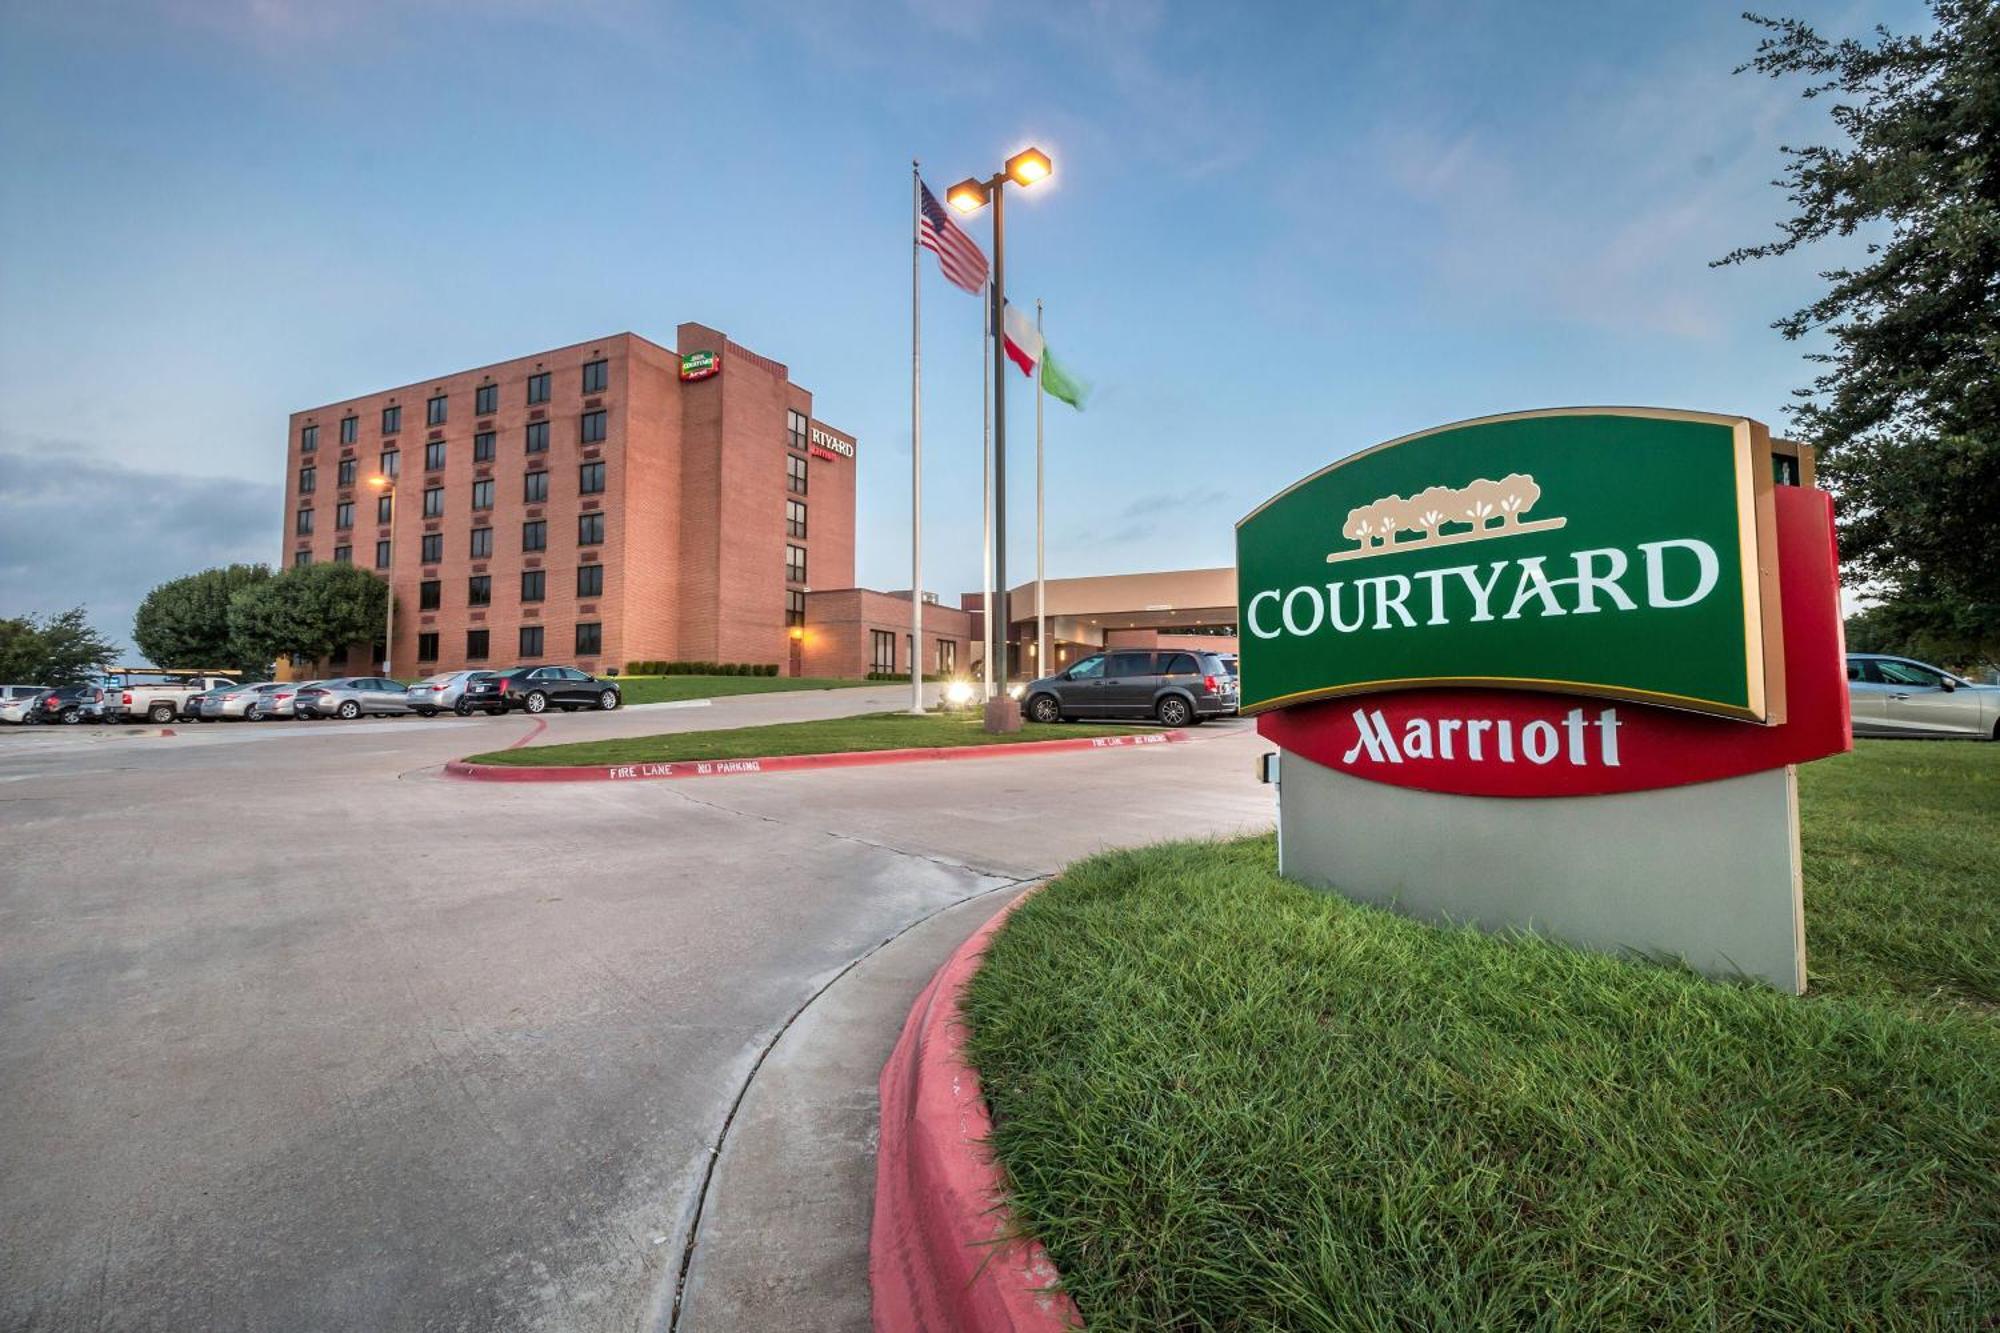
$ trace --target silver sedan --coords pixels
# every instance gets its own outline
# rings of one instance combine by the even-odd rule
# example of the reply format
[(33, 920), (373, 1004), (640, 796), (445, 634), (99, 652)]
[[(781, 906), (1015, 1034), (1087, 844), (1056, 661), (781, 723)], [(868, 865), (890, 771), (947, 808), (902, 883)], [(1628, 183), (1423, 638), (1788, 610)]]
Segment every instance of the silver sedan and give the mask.
[(1931, 666), (1905, 658), (1876, 654), (1848, 654), (1847, 665), (1853, 732), (1856, 736), (1949, 737), (2000, 740), (2000, 686), (1979, 685)]
[(281, 690), (289, 691), (290, 687), (274, 682), (253, 682), (233, 686), (218, 692), (212, 691), (201, 697), (201, 720), (221, 719), (258, 721), (266, 715), (265, 706), (271, 694)]
[(294, 700), (297, 715), (304, 717), (335, 717), (351, 719), (366, 715), (407, 714), (410, 710), (405, 686), (394, 680), (372, 677), (351, 677), (325, 680), (303, 688), (296, 693)]
[(430, 717), (441, 711), (453, 711), (464, 717), (474, 711), (464, 703), (464, 687), (472, 680), (490, 676), (493, 672), (481, 670), (463, 670), (433, 675), (410, 686), (406, 692), (406, 699), (410, 707), (421, 716)]

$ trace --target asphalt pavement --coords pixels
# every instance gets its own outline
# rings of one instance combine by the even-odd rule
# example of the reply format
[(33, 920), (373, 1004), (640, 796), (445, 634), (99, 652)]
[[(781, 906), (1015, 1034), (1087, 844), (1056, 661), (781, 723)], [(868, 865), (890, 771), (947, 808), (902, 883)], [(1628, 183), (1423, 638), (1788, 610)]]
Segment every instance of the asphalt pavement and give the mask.
[[(515, 717), (9, 730), (0, 738), (0, 1320), (7, 1329), (666, 1329), (688, 1268), (683, 1327), (792, 1327), (820, 1284), (828, 1328), (866, 1323), (854, 1260), (865, 1233), (870, 1073), (931, 966), (1020, 887), (1099, 847), (1270, 827), (1273, 801), (1252, 773), (1259, 744), (1245, 722), (1204, 726), (1183, 746), (625, 784), (493, 785), (442, 779), (443, 761), (527, 738), (534, 724)], [(776, 722), (898, 708), (908, 694), (885, 688), (733, 697), (708, 706), (552, 716), (538, 742)], [(791, 1205), (770, 1182), (811, 1178), (842, 1233), (808, 1256), (773, 1214)], [(777, 1160), (709, 1170), (738, 1109)], [(703, 1283), (698, 1207), (729, 1270)], [(848, 997), (834, 1022), (813, 1007), (838, 977)]]

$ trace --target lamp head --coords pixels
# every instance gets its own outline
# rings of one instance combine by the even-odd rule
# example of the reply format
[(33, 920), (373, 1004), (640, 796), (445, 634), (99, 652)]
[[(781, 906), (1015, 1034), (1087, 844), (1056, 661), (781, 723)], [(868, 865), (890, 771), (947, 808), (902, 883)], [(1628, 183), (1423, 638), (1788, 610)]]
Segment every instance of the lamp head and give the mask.
[(368, 478), (367, 485), (379, 490), (390, 488), (393, 483), (389, 477), (377, 473)]
[(966, 214), (973, 213), (984, 207), (988, 201), (988, 185), (976, 179), (967, 179), (951, 187), (947, 192), (946, 201), (956, 210)]
[(1039, 149), (1030, 147), (1008, 159), (1005, 165), (1005, 175), (1019, 186), (1028, 186), (1046, 178), (1052, 173), (1052, 163), (1048, 156)]

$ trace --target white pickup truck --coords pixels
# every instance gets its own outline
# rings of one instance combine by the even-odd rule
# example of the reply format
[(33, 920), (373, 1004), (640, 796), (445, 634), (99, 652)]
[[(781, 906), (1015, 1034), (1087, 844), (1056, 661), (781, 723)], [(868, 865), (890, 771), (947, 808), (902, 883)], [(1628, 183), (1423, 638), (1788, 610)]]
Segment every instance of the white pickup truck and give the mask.
[(209, 675), (191, 675), (150, 683), (135, 683), (106, 689), (106, 709), (108, 719), (119, 720), (143, 718), (158, 724), (172, 723), (180, 713), (183, 704), (190, 696), (211, 689), (236, 683), (233, 677)]

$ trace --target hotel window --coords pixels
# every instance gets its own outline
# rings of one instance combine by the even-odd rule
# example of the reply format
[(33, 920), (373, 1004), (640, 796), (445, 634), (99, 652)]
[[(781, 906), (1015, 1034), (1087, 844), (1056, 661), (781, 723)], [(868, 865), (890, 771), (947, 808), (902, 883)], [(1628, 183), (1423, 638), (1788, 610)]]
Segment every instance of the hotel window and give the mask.
[(337, 503), (336, 510), (336, 530), (346, 530), (353, 528), (354, 512), (354, 504), (350, 501)]
[(398, 433), (400, 429), (400, 422), (401, 406), (391, 406), (383, 409), (381, 421), (381, 435), (388, 436)]
[(295, 552), (294, 567), (301, 568), (309, 566), (312, 562), (311, 552), (307, 550), (300, 550)]
[(316, 450), (318, 425), (307, 425), (301, 428), (301, 441), (300, 446), (302, 452), (312, 452)]
[(420, 562), (426, 564), (434, 564), (442, 561), (443, 549), (443, 537), (441, 533), (428, 533), (421, 536)]
[(785, 624), (788, 628), (801, 627), (805, 624), (805, 593), (799, 590), (786, 590), (786, 601)]
[(602, 442), (606, 437), (607, 412), (601, 410), (584, 414), (581, 419), (581, 442), (586, 443)]
[(597, 597), (602, 595), (604, 584), (604, 567), (600, 564), (580, 565), (577, 570), (577, 584), (576, 591), (579, 598)]
[(341, 419), (339, 434), (340, 444), (350, 444), (356, 442), (358, 435), (358, 416), (349, 416)]
[(375, 564), (376, 569), (387, 569), (391, 566), (392, 550), (392, 543), (387, 540), (380, 540), (376, 543)]
[(804, 539), (807, 535), (807, 507), (801, 502), (789, 499), (786, 503), (786, 535)]
[(786, 548), (786, 578), (787, 582), (806, 583), (806, 549), (800, 546), (788, 544)]
[(316, 488), (316, 467), (305, 467), (300, 469), (298, 476), (298, 489), (301, 494), (312, 493)]
[(468, 590), (468, 606), (483, 607), (491, 604), (491, 576), (479, 575), (469, 577)]
[(604, 392), (608, 383), (608, 361), (602, 359), (586, 363), (582, 369), (582, 392), (586, 394)]
[(524, 502), (529, 503), (537, 503), (546, 502), (548, 495), (548, 473), (544, 471), (531, 471), (524, 475)]
[(596, 656), (602, 652), (601, 622), (585, 622), (575, 625), (575, 654), (581, 657)]
[(337, 469), (337, 485), (344, 487), (351, 486), (355, 483), (357, 472), (357, 460), (349, 458), (339, 461)]
[(790, 448), (802, 451), (808, 448), (808, 420), (805, 415), (795, 410), (787, 410), (787, 442)]
[(444, 489), (440, 486), (425, 488), (423, 500), (423, 513), (425, 517), (441, 517), (444, 512)]
[(549, 402), (551, 377), (547, 371), (529, 376), (527, 382), (527, 402), (531, 405)]
[(496, 453), (496, 433), (491, 431), (475, 433), (473, 444), (473, 461), (477, 463), (490, 462), (494, 460)]
[(438, 395), (430, 398), (427, 403), (427, 425), (435, 426), (444, 424), (447, 420), (448, 400), (447, 395)]
[(896, 652), (896, 634), (890, 631), (872, 630), (871, 635), (871, 671), (882, 672), (894, 672), (896, 668), (895, 660)]
[(523, 571), (521, 577), (521, 602), (539, 602), (545, 599), (546, 582), (544, 570), (537, 569)]
[(543, 421), (527, 424), (525, 435), (525, 452), (534, 453), (546, 451), (549, 447), (550, 423)]
[(441, 580), (424, 580), (419, 585), (420, 598), (419, 610), (438, 610), (441, 605)]
[(429, 442), (425, 448), (425, 471), (436, 471), (444, 468), (446, 461), (446, 445), (443, 441)]
[(494, 504), (495, 484), (492, 479), (475, 480), (472, 490), (472, 506), (475, 511), (490, 510)]
[(803, 495), (808, 494), (807, 477), (807, 459), (794, 455), (787, 455), (787, 488), (792, 494)]
[(347, 545), (341, 545), (334, 548), (332, 555), (333, 562), (344, 564), (351, 563), (352, 547)]
[(579, 517), (578, 534), (578, 545), (587, 546), (602, 543), (605, 538), (605, 518), (601, 512), (584, 514)]
[(600, 461), (580, 465), (579, 494), (601, 494), (605, 489), (605, 464)]
[(522, 550), (527, 551), (540, 551), (546, 549), (546, 520), (535, 520), (523, 523), (522, 538)]
[(490, 526), (472, 529), (470, 540), (470, 556), (474, 559), (490, 558), (493, 552), (493, 530)]
[(400, 450), (385, 450), (379, 454), (379, 470), (382, 475), (392, 478), (398, 477), (400, 470)]
[(519, 629), (518, 646), (519, 656), (523, 658), (539, 658), (543, 652), (544, 631), (542, 626), (524, 626)]
[(419, 661), (434, 662), (438, 660), (439, 646), (439, 635), (434, 632), (421, 632), (417, 637), (417, 657)]
[(393, 495), (385, 494), (377, 496), (377, 524), (387, 524), (392, 521), (393, 513)]
[(953, 673), (956, 668), (956, 641), (941, 638), (937, 643), (937, 674), (946, 675)]
[(488, 415), (497, 411), (498, 385), (489, 383), (477, 387), (475, 395), (475, 415)]
[(465, 655), (468, 661), (485, 661), (489, 655), (490, 631), (486, 629), (467, 630)]
[(295, 524), (295, 533), (299, 535), (309, 535), (314, 531), (313, 521), (314, 510), (308, 509), (302, 509), (297, 512)]

